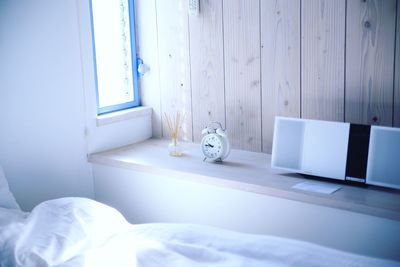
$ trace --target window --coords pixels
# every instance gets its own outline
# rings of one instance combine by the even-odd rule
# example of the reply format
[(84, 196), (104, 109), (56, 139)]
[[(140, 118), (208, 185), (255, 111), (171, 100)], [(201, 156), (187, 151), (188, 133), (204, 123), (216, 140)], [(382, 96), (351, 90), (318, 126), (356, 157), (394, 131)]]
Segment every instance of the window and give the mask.
[(102, 114), (134, 107), (139, 106), (138, 82), (135, 31), (134, 0), (114, 0), (110, 1), (98, 0), (91, 0), (91, 10), (93, 41), (94, 59), (97, 95), (97, 114)]

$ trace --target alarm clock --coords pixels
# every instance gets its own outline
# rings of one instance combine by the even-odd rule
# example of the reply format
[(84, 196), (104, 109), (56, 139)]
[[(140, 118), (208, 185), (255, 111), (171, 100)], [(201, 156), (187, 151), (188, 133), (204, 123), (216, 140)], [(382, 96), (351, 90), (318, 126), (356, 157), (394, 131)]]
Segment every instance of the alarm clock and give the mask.
[[(204, 160), (209, 159), (213, 161), (221, 161), (225, 159), (229, 155), (230, 151), (230, 146), (229, 141), (224, 129), (222, 129), (221, 123), (217, 122), (211, 122), (206, 128), (202, 130), (203, 137), (201, 143), (201, 149), (204, 156)], [(218, 125), (217, 128), (211, 126), (213, 125)]]

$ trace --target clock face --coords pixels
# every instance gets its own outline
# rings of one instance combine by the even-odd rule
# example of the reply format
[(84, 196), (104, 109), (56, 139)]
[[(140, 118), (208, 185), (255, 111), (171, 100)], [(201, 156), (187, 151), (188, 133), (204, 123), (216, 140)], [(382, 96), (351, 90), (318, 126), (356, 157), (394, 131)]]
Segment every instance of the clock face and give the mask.
[(203, 153), (207, 158), (213, 159), (217, 159), (222, 157), (225, 151), (225, 148), (221, 137), (220, 137), (216, 134), (209, 134), (203, 137), (201, 145)]

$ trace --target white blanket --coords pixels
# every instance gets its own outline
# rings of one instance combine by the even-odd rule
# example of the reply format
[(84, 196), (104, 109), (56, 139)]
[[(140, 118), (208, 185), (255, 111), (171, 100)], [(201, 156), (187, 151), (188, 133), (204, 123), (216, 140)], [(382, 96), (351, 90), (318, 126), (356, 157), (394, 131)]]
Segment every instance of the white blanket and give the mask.
[(309, 267), (318, 266), (400, 266), (400, 263), (357, 255), (336, 250), (305, 242), (269, 236), (249, 235), (211, 227), (194, 225), (158, 224), (130, 225), (119, 212), (112, 208), (91, 200), (79, 198), (65, 198), (44, 202), (39, 205), (29, 214), (14, 210), (0, 209), (0, 267), (39, 266), (77, 267), (81, 266), (152, 267), (228, 267), (305, 266)]

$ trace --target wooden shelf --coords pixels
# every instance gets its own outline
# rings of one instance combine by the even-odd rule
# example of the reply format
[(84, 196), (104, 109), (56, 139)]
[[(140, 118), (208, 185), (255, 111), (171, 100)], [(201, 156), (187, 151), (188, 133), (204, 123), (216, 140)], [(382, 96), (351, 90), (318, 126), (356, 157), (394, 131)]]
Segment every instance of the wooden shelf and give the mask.
[(220, 186), (297, 201), (355, 212), (400, 221), (400, 190), (387, 189), (374, 186), (352, 185), (345, 184), (339, 181), (318, 179), (322, 183), (340, 184), (341, 189), (329, 195), (316, 193), (293, 189), (292, 187), (298, 183), (316, 179), (306, 178), (302, 175), (276, 170), (270, 168), (270, 155), (266, 154), (237, 150), (232, 150), (230, 156), (222, 163), (204, 162), (198, 143), (183, 143), (184, 157), (172, 157), (167, 154), (167, 140), (151, 139), (144, 142), (90, 155), (89, 162), (96, 164), (100, 164), (154, 174), (161, 177), (165, 176), (197, 182)]

